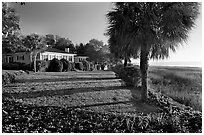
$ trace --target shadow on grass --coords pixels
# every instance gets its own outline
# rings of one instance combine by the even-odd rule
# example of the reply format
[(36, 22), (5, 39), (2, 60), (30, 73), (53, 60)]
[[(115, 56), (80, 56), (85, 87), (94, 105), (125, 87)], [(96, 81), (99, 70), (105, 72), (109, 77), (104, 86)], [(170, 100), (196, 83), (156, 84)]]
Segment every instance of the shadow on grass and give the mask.
[[(130, 104), (128, 105), (132, 111), (132, 113), (137, 112), (139, 112), (148, 113), (161, 111), (162, 110), (158, 107), (153, 105), (148, 104), (150, 103), (145, 103), (141, 102), (140, 97), (140, 95), (141, 91), (136, 88), (132, 88), (124, 86), (112, 86), (110, 87), (96, 87), (80, 88), (62, 89), (58, 90), (54, 90), (36, 91), (31, 92), (15, 93), (3, 93), (2, 96), (8, 98), (20, 99), (23, 98), (36, 98), (41, 97), (60, 96), (69, 95), (73, 94), (78, 93), (95, 92), (100, 91), (117, 90), (124, 89), (128, 91), (130, 90), (132, 96), (126, 100), (123, 99), (123, 101), (114, 100), (115, 96), (113, 98), (113, 102), (109, 101), (108, 103), (105, 99), (103, 103), (99, 103), (95, 102), (83, 105), (74, 105), (68, 106), (65, 108), (70, 109), (80, 108), (95, 107), (100, 107), (112, 105), (126, 104)], [(123, 107), (120, 109), (124, 109)], [(39, 106), (44, 106), (42, 105), (41, 105)], [(58, 106), (59, 105), (55, 106), (58, 107)]]
[(102, 103), (98, 103), (86, 105), (75, 106), (67, 107), (69, 109), (81, 108), (90, 107), (100, 106), (109, 105), (122, 104), (130, 103), (133, 101), (118, 101), (116, 102), (110, 102)]
[(26, 92), (18, 93), (14, 93), (4, 92), (2, 95), (2, 96), (16, 98), (16, 99), (27, 98), (33, 98), (49, 96), (60, 96), (69, 95), (77, 93), (81, 93), (92, 92), (100, 91), (117, 90), (127, 88), (124, 86), (110, 86), (108, 87), (90, 87), (82, 88), (84, 87), (78, 88), (63, 89), (55, 90), (50, 90), (38, 91)]
[(31, 83), (36, 82), (53, 82), (68, 81), (74, 81), (89, 80), (104, 80), (119, 79), (115, 77), (108, 77), (100, 78), (102, 77), (98, 78), (95, 78), (91, 77), (93, 78), (89, 77), (83, 77), (79, 78), (51, 78), (37, 79), (19, 79), (14, 82), (18, 83), (33, 82)]

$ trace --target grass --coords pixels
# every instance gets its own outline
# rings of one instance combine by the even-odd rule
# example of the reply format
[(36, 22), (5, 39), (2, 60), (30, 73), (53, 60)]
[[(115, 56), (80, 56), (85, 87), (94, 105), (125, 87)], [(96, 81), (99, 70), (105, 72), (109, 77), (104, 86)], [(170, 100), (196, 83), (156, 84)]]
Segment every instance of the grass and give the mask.
[[(144, 108), (139, 106), (145, 106), (139, 102), (140, 96), (140, 91), (136, 89), (132, 89), (127, 87), (124, 87), (122, 82), (120, 79), (116, 79), (114, 73), (110, 71), (93, 71), (91, 72), (68, 72), (60, 73), (48, 72), (50, 73), (43, 72), (39, 73), (23, 74), (17, 77), (17, 81), (14, 83), (7, 86), (3, 87), (3, 96), (12, 97), (16, 100), (21, 102), (25, 104), (29, 104), (49, 106), (74, 107), (82, 107), (96, 111), (115, 112), (125, 113), (146, 112), (151, 112), (151, 106)], [(202, 111), (202, 71), (200, 68), (168, 67), (150, 67), (149, 77), (151, 81), (150, 82), (150, 87), (172, 98), (180, 103), (190, 106), (197, 110)], [(154, 111), (159, 109), (155, 108)]]
[[(119, 79), (116, 79), (114, 73), (110, 71), (95, 71), (93, 72), (78, 72), (56, 73), (38, 73), (22, 74), (18, 76), (16, 82), (2, 87), (2, 109), (2, 117), (3, 124), (2, 128), (3, 132), (43, 132), (47, 133), (58, 132), (103, 132), (107, 133), (116, 132), (202, 132), (202, 117), (201, 113), (190, 114), (195, 111), (177, 111), (173, 113), (167, 113), (160, 108), (154, 105), (142, 103), (139, 101), (140, 97), (140, 90), (123, 86), (123, 82)], [(150, 72), (149, 76), (151, 81), (150, 86), (155, 89), (171, 97), (177, 101), (193, 107), (198, 110), (201, 110), (202, 91), (201, 70), (168, 68), (162, 67), (150, 67)]]
[(160, 111), (160, 108), (152, 105), (144, 104), (140, 102), (140, 91), (127, 87), (123, 86), (123, 82), (119, 79), (115, 79), (115, 74), (111, 71), (92, 71), (90, 72), (70, 72), (56, 73), (52, 72), (46, 73), (47, 72), (24, 74), (18, 76), (16, 82), (7, 86), (3, 87), (3, 97), (13, 98), (16, 101), (26, 104), (41, 106), (56, 106), (66, 108), (82, 108), (98, 112), (107, 112), (126, 113), (130, 114), (143, 112), (144, 113), (155, 112)]
[(193, 68), (175, 67), (151, 67), (150, 70), (149, 76), (151, 81), (150, 82), (150, 87), (172, 98), (180, 103), (190, 106), (197, 110), (202, 111), (202, 69), (200, 68)]

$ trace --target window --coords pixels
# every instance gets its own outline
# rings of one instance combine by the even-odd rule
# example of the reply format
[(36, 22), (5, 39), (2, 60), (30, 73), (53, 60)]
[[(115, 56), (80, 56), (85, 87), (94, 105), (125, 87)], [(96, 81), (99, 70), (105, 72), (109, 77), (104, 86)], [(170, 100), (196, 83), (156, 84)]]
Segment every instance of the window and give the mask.
[(72, 61), (72, 56), (69, 56), (69, 61)]
[(24, 55), (19, 55), (18, 57), (17, 55), (17, 60), (24, 60)]
[(48, 55), (42, 55), (42, 60), (48, 60)]
[(48, 59), (48, 55), (44, 55), (44, 58), (45, 60)]
[(67, 56), (63, 56), (64, 59), (68, 60)]

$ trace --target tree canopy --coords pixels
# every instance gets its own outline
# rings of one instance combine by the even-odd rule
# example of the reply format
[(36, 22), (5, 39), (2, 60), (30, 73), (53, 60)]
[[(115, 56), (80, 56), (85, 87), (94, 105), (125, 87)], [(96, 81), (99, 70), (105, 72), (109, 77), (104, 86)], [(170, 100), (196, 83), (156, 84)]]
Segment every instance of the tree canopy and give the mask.
[(17, 17), (16, 10), (15, 12), (14, 8), (10, 7), (7, 2), (3, 2), (2, 5), (2, 38), (2, 47), (3, 53), (11, 53), (22, 50), (26, 50), (26, 47), (22, 45), (21, 38), (22, 40), (22, 37), (20, 33), (19, 19), (20, 19), (18, 15)]

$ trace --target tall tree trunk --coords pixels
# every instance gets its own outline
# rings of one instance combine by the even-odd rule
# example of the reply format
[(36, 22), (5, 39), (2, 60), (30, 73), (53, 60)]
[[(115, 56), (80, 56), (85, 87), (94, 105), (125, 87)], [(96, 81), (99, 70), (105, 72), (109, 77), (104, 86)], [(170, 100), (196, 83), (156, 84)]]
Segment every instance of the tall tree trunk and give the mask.
[(148, 95), (148, 84), (147, 80), (148, 74), (148, 51), (144, 45), (141, 49), (140, 60), (140, 68), (142, 80), (142, 88), (141, 99), (143, 102), (147, 101)]
[(34, 64), (33, 63), (34, 68), (33, 66), (34, 69), (34, 72), (37, 72), (36, 63), (37, 55), (39, 51), (40, 50), (35, 49), (37, 50), (33, 50), (32, 53), (32, 60)]
[(34, 56), (34, 62), (33, 60), (34, 64), (34, 72), (37, 72), (36, 63), (37, 52)]
[(127, 65), (128, 60), (127, 57), (125, 57), (124, 62), (124, 67), (128, 66)]

